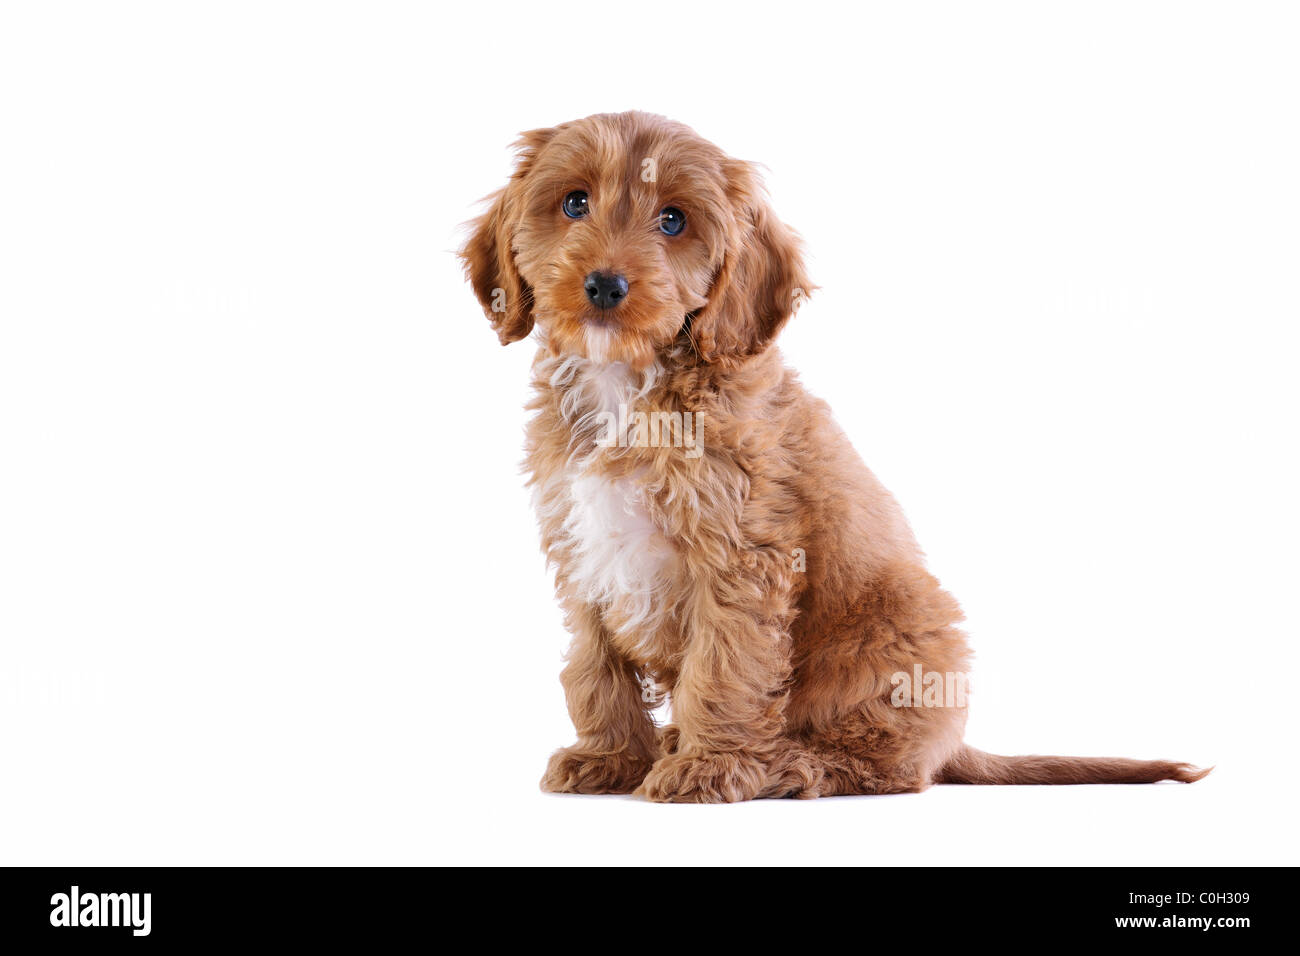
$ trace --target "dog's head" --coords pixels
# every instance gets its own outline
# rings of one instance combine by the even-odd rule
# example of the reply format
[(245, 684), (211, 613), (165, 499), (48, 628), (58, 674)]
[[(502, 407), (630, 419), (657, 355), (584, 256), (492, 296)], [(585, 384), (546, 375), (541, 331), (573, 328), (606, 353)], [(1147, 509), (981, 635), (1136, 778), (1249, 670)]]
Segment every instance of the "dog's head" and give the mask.
[(647, 113), (603, 114), (521, 135), (518, 162), (508, 185), (492, 197), (489, 210), (472, 224), (473, 233), (461, 252), (472, 285), (503, 345), (524, 337), (538, 324), (551, 351), (643, 367), (681, 339), (702, 361), (731, 364), (765, 349), (812, 288), (805, 275), (797, 237), (772, 214), (752, 165), (733, 159), (683, 125)]

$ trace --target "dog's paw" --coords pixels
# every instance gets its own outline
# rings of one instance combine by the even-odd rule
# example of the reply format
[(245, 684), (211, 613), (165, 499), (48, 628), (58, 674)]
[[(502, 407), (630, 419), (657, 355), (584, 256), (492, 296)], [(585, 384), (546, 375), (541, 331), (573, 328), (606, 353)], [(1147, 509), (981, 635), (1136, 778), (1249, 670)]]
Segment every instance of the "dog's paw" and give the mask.
[(741, 752), (706, 753), (674, 753), (663, 757), (656, 762), (636, 793), (656, 802), (709, 803), (737, 802), (752, 799), (762, 790), (767, 780), (765, 763), (755, 756)]
[(652, 765), (650, 760), (624, 751), (609, 753), (585, 751), (576, 747), (560, 749), (552, 755), (540, 784), (542, 790), (547, 792), (592, 794), (633, 792), (647, 775)]
[(825, 779), (825, 773), (822, 765), (812, 754), (802, 750), (792, 749), (777, 756), (767, 767), (767, 783), (759, 794), (759, 798), (788, 798), (809, 799), (818, 797), (822, 791)]

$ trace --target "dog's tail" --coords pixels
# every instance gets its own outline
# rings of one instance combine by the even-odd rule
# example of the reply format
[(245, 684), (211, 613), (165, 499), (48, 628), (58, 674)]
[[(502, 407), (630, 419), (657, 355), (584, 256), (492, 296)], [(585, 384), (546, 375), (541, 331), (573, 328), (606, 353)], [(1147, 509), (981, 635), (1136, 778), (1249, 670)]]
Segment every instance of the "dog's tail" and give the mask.
[(1205, 777), (1213, 768), (1199, 768), (1190, 764), (1172, 761), (1028, 755), (1024, 756), (1004, 756), (989, 754), (963, 744), (935, 776), (935, 783), (993, 785), (1136, 784), (1170, 780), (1192, 783)]

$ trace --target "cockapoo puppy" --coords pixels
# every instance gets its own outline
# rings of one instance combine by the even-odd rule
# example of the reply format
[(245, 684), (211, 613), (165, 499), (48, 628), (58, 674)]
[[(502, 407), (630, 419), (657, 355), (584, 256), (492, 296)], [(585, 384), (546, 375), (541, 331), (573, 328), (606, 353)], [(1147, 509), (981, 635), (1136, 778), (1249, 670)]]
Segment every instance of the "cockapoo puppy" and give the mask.
[[(480, 218), (461, 253), (474, 290), (503, 345), (534, 333), (538, 342), (526, 461), (542, 538), (573, 639), (562, 681), (578, 740), (552, 756), (541, 786), (553, 792), (639, 793), (655, 801), (720, 802), (760, 798), (915, 792), (935, 783), (998, 784), (1134, 783), (1198, 780), (1206, 771), (1171, 761), (986, 754), (963, 743), (967, 650), (958, 603), (932, 577), (899, 506), (857, 456), (824, 403), (807, 393), (772, 343), (810, 290), (797, 237), (772, 213), (752, 164), (733, 159), (683, 125), (649, 113), (602, 114), (521, 135), (517, 169)], [(667, 695), (673, 723), (658, 728), (651, 714)]]

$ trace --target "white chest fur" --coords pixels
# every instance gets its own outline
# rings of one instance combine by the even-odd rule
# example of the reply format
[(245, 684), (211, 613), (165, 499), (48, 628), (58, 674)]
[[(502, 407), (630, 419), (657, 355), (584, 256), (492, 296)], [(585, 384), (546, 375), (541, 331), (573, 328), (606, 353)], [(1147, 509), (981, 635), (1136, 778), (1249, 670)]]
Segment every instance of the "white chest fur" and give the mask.
[(611, 479), (598, 473), (579, 472), (570, 481), (570, 509), (564, 525), (575, 561), (570, 570), (571, 577), (583, 588), (587, 600), (593, 603), (612, 604), (622, 600), (648, 598), (663, 582), (666, 565), (672, 558), (671, 547), (652, 520), (645, 506), (641, 485), (633, 478)]
[[(607, 460), (619, 450), (593, 442), (590, 452), (577, 454), (561, 477), (567, 487), (557, 490), (552, 502), (565, 509), (562, 525), (565, 573), (583, 599), (602, 608), (611, 627), (640, 644), (658, 628), (663, 590), (670, 581), (676, 561), (673, 546), (660, 531), (647, 508), (643, 475), (637, 472), (610, 471)], [(631, 409), (654, 384), (655, 370), (636, 374), (620, 363), (601, 365), (573, 359), (575, 366), (564, 365), (551, 379), (568, 387), (565, 395), (566, 417), (585, 442), (591, 440), (593, 421), (617, 417), (620, 405)]]

